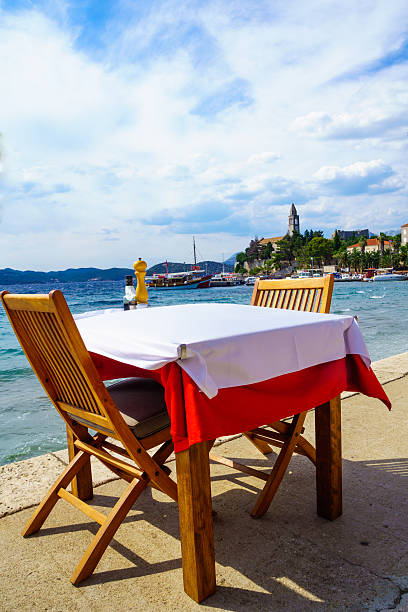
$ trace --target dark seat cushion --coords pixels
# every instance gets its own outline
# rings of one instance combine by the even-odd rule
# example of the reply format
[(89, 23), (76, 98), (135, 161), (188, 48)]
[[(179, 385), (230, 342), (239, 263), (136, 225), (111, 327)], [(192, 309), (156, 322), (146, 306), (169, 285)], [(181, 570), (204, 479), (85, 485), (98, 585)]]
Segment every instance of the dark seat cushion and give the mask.
[(164, 397), (164, 390), (162, 386), (154, 380), (145, 378), (131, 378), (107, 386), (108, 391), (125, 421), (129, 426), (137, 438), (141, 439), (149, 436), (170, 426), (170, 421), (167, 410)]

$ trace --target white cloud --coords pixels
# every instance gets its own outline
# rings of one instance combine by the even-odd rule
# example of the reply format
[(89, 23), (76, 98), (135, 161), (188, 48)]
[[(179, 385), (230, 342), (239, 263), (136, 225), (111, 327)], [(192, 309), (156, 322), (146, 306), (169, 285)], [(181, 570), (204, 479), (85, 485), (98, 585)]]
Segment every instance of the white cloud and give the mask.
[(388, 179), (393, 178), (393, 169), (381, 159), (365, 162), (360, 161), (350, 165), (342, 167), (338, 166), (325, 166), (319, 169), (314, 175), (316, 179), (324, 185), (328, 186), (340, 193), (346, 195), (352, 195), (369, 192), (385, 192), (387, 188), (392, 192), (402, 186), (402, 182)]
[[(405, 2), (330, 3), (314, 0), (296, 5), (278, 0), (272, 4), (210, 1), (193, 8), (186, 2), (158, 2), (153, 8), (123, 3), (103, 33), (103, 44), (96, 51), (80, 44), (80, 25), (70, 25), (68, 5), (60, 2), (53, 13), (38, 8), (10, 13), (0, 9), (0, 67), (4, 93), (0, 98), (0, 126), (4, 150), (3, 206), (0, 210), (0, 260), (3, 266), (53, 268), (75, 265), (124, 266), (140, 255), (153, 262), (167, 258), (186, 259), (185, 233), (200, 231), (205, 258), (220, 258), (220, 241), (224, 252), (244, 249), (252, 235), (280, 235), (287, 227), (288, 208), (293, 200), (300, 211), (302, 227), (324, 228), (328, 233), (347, 221), (376, 231), (408, 221), (401, 217), (401, 199), (407, 187), (405, 109), (408, 101), (407, 68), (403, 64), (365, 77), (360, 69), (402, 43)], [(169, 218), (168, 226), (150, 223), (165, 212)], [(341, 74), (359, 70), (358, 79), (341, 79)], [(221, 218), (213, 218), (218, 205)]]
[(274, 162), (280, 159), (281, 156), (279, 154), (271, 152), (263, 152), (253, 155), (251, 155), (248, 160), (248, 163), (251, 164), (257, 165), (258, 164), (266, 164)]
[(296, 118), (291, 127), (291, 131), (297, 131), (304, 132), (324, 138), (331, 139), (357, 140), (370, 138), (377, 139), (386, 135), (393, 139), (399, 140), (406, 139), (406, 135), (408, 127), (408, 118), (406, 112), (398, 111), (393, 113), (385, 114), (383, 109), (377, 108), (373, 109), (365, 109), (362, 113), (356, 114), (344, 113), (330, 116), (326, 113), (320, 112), (313, 112), (301, 117)]

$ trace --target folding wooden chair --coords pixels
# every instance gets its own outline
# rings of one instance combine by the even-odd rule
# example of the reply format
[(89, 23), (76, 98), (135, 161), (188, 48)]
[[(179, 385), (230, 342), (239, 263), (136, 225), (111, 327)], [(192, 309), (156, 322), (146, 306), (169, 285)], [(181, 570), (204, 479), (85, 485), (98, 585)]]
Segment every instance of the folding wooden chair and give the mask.
[[(249, 467), (210, 452), (210, 458), (218, 462), (266, 481), (263, 489), (260, 493), (250, 516), (258, 519), (267, 511), (282, 480), (291, 458), (294, 452), (304, 455), (316, 465), (316, 452), (314, 447), (301, 435), (304, 431), (303, 426), (307, 412), (302, 412), (292, 417), (291, 422), (279, 421), (270, 424), (266, 427), (258, 428), (244, 433), (248, 440), (253, 443), (260, 452), (267, 454), (272, 451), (271, 446), (275, 446), (281, 449), (270, 474)], [(329, 313), (333, 289), (334, 276), (330, 275), (325, 277), (315, 278), (276, 280), (257, 280), (254, 286), (251, 302), (253, 306), (276, 308), (310, 312)]]
[[(157, 383), (149, 379), (128, 379), (106, 388), (100, 377), (84, 344), (62, 293), (58, 290), (46, 295), (14, 295), (4, 290), (0, 295), (2, 302), (15, 333), (33, 369), (55, 407), (65, 422), (73, 442), (70, 452), (70, 463), (55, 482), (23, 530), (23, 535), (28, 536), (38, 531), (59, 499), (64, 499), (101, 525), (94, 538), (71, 577), (71, 582), (76, 585), (91, 575), (115, 533), (138, 497), (148, 485), (156, 487), (177, 501), (177, 485), (169, 476), (169, 468), (163, 465), (173, 449), (170, 433), (170, 423), (164, 399), (164, 389)], [(96, 457), (116, 474), (129, 483), (123, 494), (107, 516), (90, 506), (66, 489), (71, 482), (75, 493), (75, 478), (81, 471), (90, 473), (90, 456)], [(152, 456), (146, 451), (161, 444), (160, 448)], [(109, 441), (108, 437), (119, 441), (123, 447)], [(92, 498), (92, 484), (87, 496)], [(88, 428), (96, 432), (93, 436), (88, 432)]]

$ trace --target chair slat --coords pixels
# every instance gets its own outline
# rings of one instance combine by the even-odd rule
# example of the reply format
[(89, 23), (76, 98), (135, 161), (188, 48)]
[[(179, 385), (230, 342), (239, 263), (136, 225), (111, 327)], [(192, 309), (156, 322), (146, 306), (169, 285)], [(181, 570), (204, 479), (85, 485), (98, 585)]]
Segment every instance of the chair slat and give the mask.
[(26, 332), (34, 341), (43, 354), (43, 359), (46, 363), (48, 376), (56, 394), (56, 398), (60, 397), (65, 401), (69, 400), (68, 390), (64, 386), (64, 381), (55, 365), (50, 358), (48, 346), (44, 340), (40, 331), (35, 323), (33, 312), (23, 311), (17, 311), (15, 318), (21, 321), (24, 326)]
[(315, 301), (313, 309), (313, 312), (318, 313), (316, 312), (320, 312), (320, 308), (322, 295), (322, 289), (317, 289), (315, 293)]
[(294, 310), (294, 307), (296, 302), (298, 291), (297, 289), (293, 289), (291, 292), (291, 296), (289, 301), (288, 304), (287, 308), (291, 310)]
[(280, 294), (281, 293), (279, 289), (273, 291), (273, 298), (271, 303), (271, 307), (274, 308), (278, 307), (277, 306)]
[(44, 319), (50, 336), (59, 348), (57, 355), (60, 355), (63, 360), (64, 371), (67, 381), (72, 381), (73, 391), (81, 404), (82, 409), (92, 412), (96, 414), (101, 414), (97, 403), (76, 362), (72, 357), (69, 347), (63, 339), (58, 329), (56, 320), (54, 315), (49, 315)]

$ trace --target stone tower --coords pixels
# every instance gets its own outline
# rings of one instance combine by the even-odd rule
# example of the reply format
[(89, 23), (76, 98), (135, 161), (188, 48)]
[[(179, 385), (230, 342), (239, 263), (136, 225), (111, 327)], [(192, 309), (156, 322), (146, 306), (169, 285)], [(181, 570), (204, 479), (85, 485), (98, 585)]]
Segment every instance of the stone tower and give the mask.
[(289, 236), (293, 236), (293, 233), (296, 232), (300, 233), (300, 229), (299, 216), (297, 213), (296, 207), (295, 207), (294, 203), (292, 203), (290, 211), (289, 220), (289, 227), (288, 232)]

